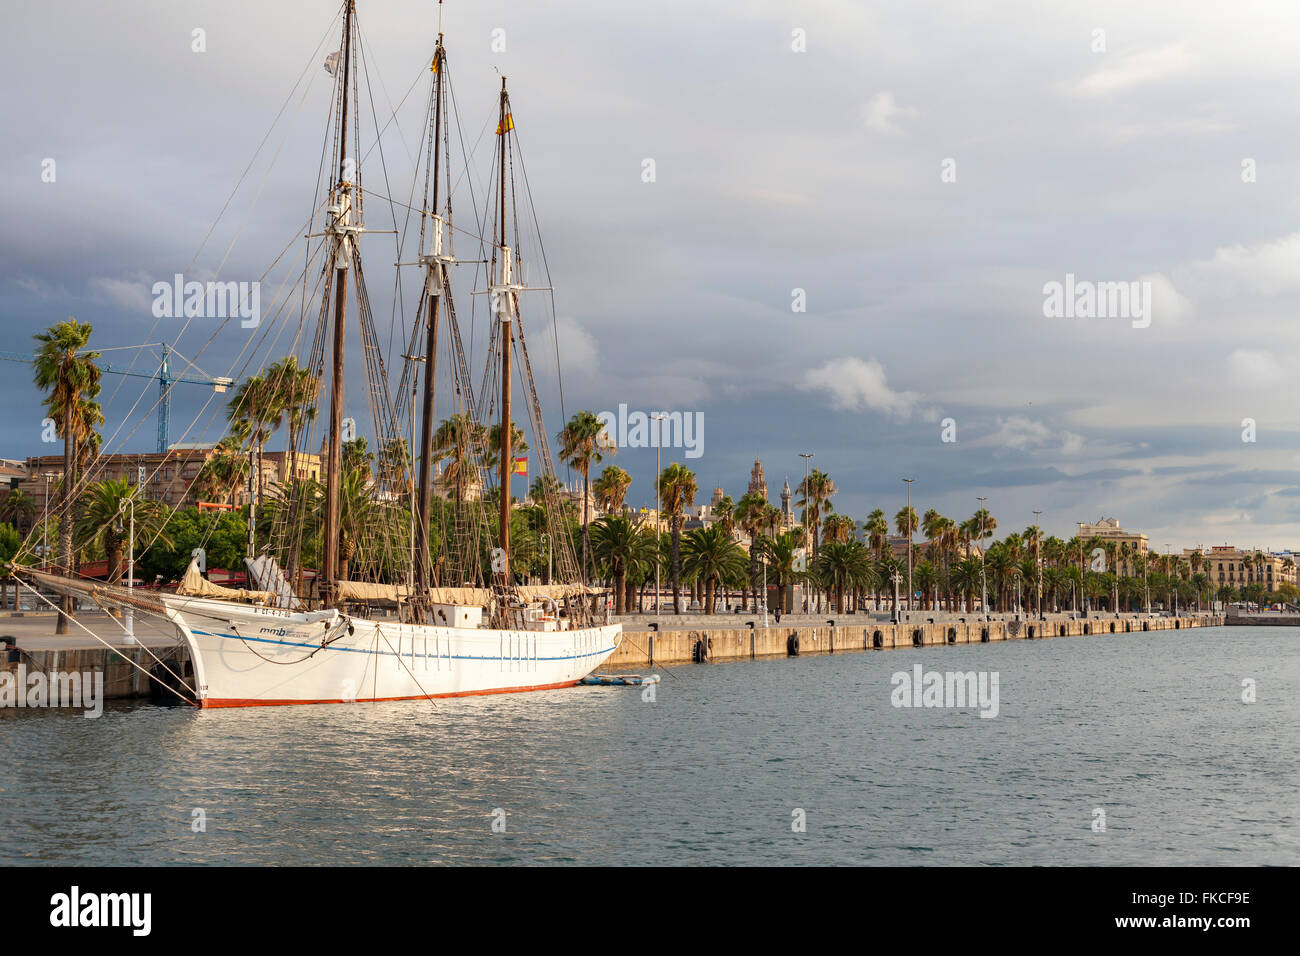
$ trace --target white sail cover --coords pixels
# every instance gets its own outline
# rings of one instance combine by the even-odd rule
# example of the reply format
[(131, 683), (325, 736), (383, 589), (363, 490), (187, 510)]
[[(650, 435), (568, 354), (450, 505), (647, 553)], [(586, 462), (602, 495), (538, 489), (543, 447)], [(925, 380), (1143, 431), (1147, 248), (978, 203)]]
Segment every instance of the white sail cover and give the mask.
[(253, 581), (262, 593), (273, 593), (272, 606), (294, 610), (301, 610), (303, 606), (277, 561), (271, 555), (261, 555), (251, 559), (243, 559)]
[[(336, 591), (338, 599), (362, 602), (381, 602), (406, 603), (411, 597), (410, 589), (403, 585), (341, 580), (337, 582)], [(429, 602), (436, 604), (475, 606), (487, 606), (493, 599), (492, 589), (471, 587), (437, 587), (429, 589)], [(563, 585), (543, 585), (519, 586), (513, 589), (524, 602), (531, 603), (547, 599), (559, 600), (563, 598), (602, 593), (602, 589), (588, 588), (578, 584)]]

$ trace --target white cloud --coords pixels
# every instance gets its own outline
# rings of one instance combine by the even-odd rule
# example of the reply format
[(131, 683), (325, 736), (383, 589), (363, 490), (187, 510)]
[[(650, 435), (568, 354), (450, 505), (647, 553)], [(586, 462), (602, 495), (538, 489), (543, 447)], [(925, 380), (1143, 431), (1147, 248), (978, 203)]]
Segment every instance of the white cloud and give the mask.
[(1170, 77), (1185, 70), (1194, 62), (1194, 58), (1179, 44), (1171, 44), (1160, 48), (1120, 57), (1118, 63), (1110, 63), (1109, 59), (1114, 54), (1101, 54), (1108, 61), (1106, 65), (1090, 74), (1077, 84), (1076, 91), (1084, 95), (1106, 95), (1138, 85)]
[(918, 115), (918, 111), (910, 107), (902, 107), (896, 103), (894, 95), (887, 90), (874, 95), (863, 109), (863, 115), (867, 128), (871, 131), (887, 135), (898, 135), (903, 131), (898, 125), (898, 120)]
[(1147, 303), (1148, 313), (1152, 321), (1164, 325), (1175, 324), (1191, 316), (1195, 310), (1192, 300), (1180, 293), (1169, 278), (1161, 273), (1151, 273), (1139, 276), (1140, 281), (1150, 283), (1151, 301)]
[(130, 279), (118, 279), (106, 277), (92, 277), (86, 281), (96, 301), (115, 305), (127, 311), (151, 314), (152, 302), (149, 283), (141, 277)]
[(1234, 385), (1244, 388), (1275, 388), (1286, 382), (1289, 377), (1278, 358), (1273, 354), (1262, 350), (1238, 348), (1228, 356), (1228, 375)]
[(1252, 244), (1237, 244), (1217, 248), (1209, 261), (1196, 264), (1199, 271), (1210, 274), (1216, 284), (1233, 283), (1244, 290), (1267, 295), (1293, 290), (1300, 286), (1300, 231), (1278, 238)]
[(531, 337), (532, 346), (529, 350), (535, 363), (540, 356), (549, 356), (553, 362), (557, 337), (562, 372), (576, 373), (582, 368), (592, 372), (597, 368), (599, 359), (598, 347), (595, 338), (572, 317), (563, 317), (542, 329), (540, 343)]
[(854, 411), (866, 409), (882, 412), (902, 418), (910, 417), (917, 408), (920, 397), (916, 392), (896, 391), (888, 386), (884, 369), (880, 362), (873, 358), (865, 361), (856, 357), (843, 357), (830, 360), (819, 367), (806, 371), (798, 386), (803, 391), (825, 391), (830, 397), (832, 407), (841, 410)]
[(1079, 434), (1019, 415), (1013, 415), (1005, 418), (997, 418), (997, 430), (978, 439), (972, 445), (1018, 450), (1022, 451), (1052, 447), (1058, 447), (1061, 454), (1076, 455), (1082, 452), (1084, 447), (1084, 438)]

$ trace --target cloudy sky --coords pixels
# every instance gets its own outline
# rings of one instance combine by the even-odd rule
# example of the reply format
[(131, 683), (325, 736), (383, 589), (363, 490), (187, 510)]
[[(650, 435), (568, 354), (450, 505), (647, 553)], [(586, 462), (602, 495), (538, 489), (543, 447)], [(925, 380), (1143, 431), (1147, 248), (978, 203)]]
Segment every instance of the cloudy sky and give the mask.
[[(663, 2), (652, 4), (451, 0), (444, 25), (473, 184), (488, 177), (495, 92), (505, 72), (556, 293), (555, 330), (564, 360), (564, 409), (702, 412), (703, 455), (689, 460), (702, 489), (743, 493), (754, 456), (762, 457), (774, 500), (782, 479), (802, 477), (804, 451), (840, 485), (834, 508), (855, 517), (903, 506), (902, 476), (915, 477), (913, 504), (964, 519), (985, 495), (1003, 530), (1029, 525), (1037, 508), (1048, 531), (1067, 537), (1078, 522), (1112, 514), (1160, 548), (1218, 544), (1300, 548), (1300, 411), (1291, 399), (1300, 364), (1300, 112), (1288, 105), (1300, 83), (1300, 10), (1290, 3), (1143, 2)], [(3, 37), (6, 227), (0, 234), (0, 350), (29, 352), (31, 333), (71, 314), (93, 323), (100, 348), (177, 339), (182, 322), (151, 315), (151, 283), (174, 275), (256, 280), (300, 231), (313, 206), (331, 82), (322, 66), (335, 0), (52, 2), (18, 10)], [(438, 12), (433, 0), (360, 0), (359, 10), (375, 113), (388, 130), (362, 163), (368, 188), (410, 197)], [(258, 330), (193, 322), (176, 344), (212, 375), (255, 366), (288, 335), (270, 319)], [(1149, 324), (1126, 317), (1045, 317), (1045, 284), (1139, 281), (1151, 294)], [(0, 457), (41, 454), (41, 409), (22, 365), (0, 362)], [(155, 442), (148, 381), (106, 378), (108, 447), (147, 451)], [(367, 277), (382, 338), (392, 333), (394, 235), (366, 239)], [(178, 386), (171, 437), (219, 438), (203, 387)], [(531, 335), (553, 433), (561, 425), (546, 310), (537, 308)], [(654, 450), (623, 449), (616, 460), (633, 474), (630, 502), (652, 503)], [(393, 229), (387, 206), (368, 199), (368, 226)], [(473, 228), (468, 191), (457, 188), (460, 222)], [(361, 415), (365, 397), (350, 375), (349, 406)], [(376, 133), (366, 102), (362, 150)], [(246, 167), (251, 171), (204, 242)], [(264, 282), (263, 309), (284, 274)], [(301, 240), (283, 262), (303, 263)], [(475, 283), (467, 266), (457, 296)]]

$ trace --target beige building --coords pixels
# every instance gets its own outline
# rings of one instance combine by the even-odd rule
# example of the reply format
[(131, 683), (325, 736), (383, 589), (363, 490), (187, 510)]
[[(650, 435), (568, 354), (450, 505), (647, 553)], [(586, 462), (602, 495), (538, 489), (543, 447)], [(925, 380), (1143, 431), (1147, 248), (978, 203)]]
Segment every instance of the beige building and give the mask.
[[(1094, 537), (1099, 538), (1104, 546), (1113, 543), (1117, 549), (1115, 559), (1119, 566), (1118, 573), (1125, 575), (1135, 574), (1134, 558), (1148, 555), (1149, 548), (1147, 535), (1123, 529), (1116, 518), (1104, 517), (1095, 523), (1081, 523), (1079, 538), (1085, 542)], [(1121, 556), (1120, 550), (1124, 544), (1128, 545), (1128, 558)]]
[(1297, 582), (1296, 566), (1288, 556), (1280, 556), (1261, 551), (1243, 551), (1229, 545), (1213, 546), (1207, 552), (1203, 549), (1185, 549), (1182, 556), (1189, 561), (1195, 550), (1200, 550), (1202, 557), (1201, 572), (1205, 574), (1214, 587), (1229, 585), (1239, 589), (1256, 582), (1262, 583), (1269, 592), (1276, 591), (1279, 584), (1285, 581), (1293, 585)]
[[(167, 452), (123, 453), (100, 455), (92, 465), (91, 481), (110, 479), (146, 484), (148, 497), (172, 507), (198, 505), (201, 500), (198, 476), (207, 460), (212, 456), (216, 443), (176, 443)], [(32, 497), (39, 515), (45, 511), (47, 488), (54, 508), (58, 503), (58, 484), (63, 474), (63, 456), (33, 456), (26, 460), (26, 476), (18, 485)], [(278, 481), (289, 457), (288, 452), (263, 452), (261, 476), (263, 495)], [(298, 477), (319, 480), (321, 471), (319, 455), (299, 453), (293, 456)], [(248, 502), (248, 483), (245, 479), (233, 491), (233, 504), (237, 509)], [(231, 504), (231, 496), (225, 496), (218, 504)]]

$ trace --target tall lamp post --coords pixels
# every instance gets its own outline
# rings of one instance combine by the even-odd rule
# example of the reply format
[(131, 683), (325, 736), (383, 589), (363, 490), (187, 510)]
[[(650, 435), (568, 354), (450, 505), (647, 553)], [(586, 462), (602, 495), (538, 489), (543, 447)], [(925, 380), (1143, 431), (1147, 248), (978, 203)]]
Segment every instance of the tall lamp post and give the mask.
[(45, 487), (43, 504), (44, 510), (42, 525), (42, 559), (47, 567), (49, 563), (48, 535), (49, 499), (50, 495), (49, 490), (50, 482), (56, 476), (51, 472), (46, 472), (41, 475), (44, 480)]
[(800, 453), (800, 457), (805, 459), (805, 480), (803, 484), (804, 506), (803, 522), (805, 534), (805, 568), (810, 567), (812, 558), (811, 549), (811, 540), (808, 517), (809, 517), (810, 493), (809, 483), (810, 479), (810, 460), (816, 453)]
[(983, 544), (984, 530), (984, 516), (985, 508), (983, 503), (987, 501), (987, 497), (976, 497), (981, 504), (980, 513), (979, 532), (981, 555), (981, 608), (984, 620), (989, 621), (986, 587), (985, 562), (985, 548)]
[(916, 479), (910, 478), (901, 478), (907, 484), (907, 501), (905, 514), (908, 534), (907, 553), (908, 586), (906, 607), (909, 613), (912, 609), (911, 603), (913, 599), (912, 536), (912, 510), (910, 504), (910, 491), (911, 483)]
[[(656, 585), (655, 600), (656, 634), (660, 620), (661, 591), (660, 574), (661, 558), (660, 554), (661, 532), (661, 490), (660, 486), (661, 474), (660, 464), (661, 452), (661, 426), (656, 423), (655, 428), (656, 456), (656, 479), (655, 483), (656, 491), (656, 538), (655, 581)], [(650, 418), (659, 423), (668, 416), (661, 414), (652, 414)]]
[(1078, 539), (1080, 562), (1080, 575), (1079, 582), (1076, 588), (1075, 609), (1077, 613), (1082, 607), (1085, 617), (1087, 613), (1086, 598), (1083, 586), (1086, 573), (1086, 565), (1084, 559), (1084, 553), (1083, 549), (1084, 545), (1082, 534), (1083, 522), (1076, 522), (1079, 528)]
[[(134, 504), (135, 492), (132, 488), (127, 500), (119, 504), (119, 518), (123, 511), (129, 510), (129, 520), (127, 544), (128, 559), (127, 580), (126, 588), (131, 592), (134, 588)], [(125, 614), (125, 634), (123, 640), (125, 644), (136, 644), (134, 633), (134, 608), (128, 604)]]
[(1040, 621), (1045, 619), (1042, 603), (1042, 585), (1043, 569), (1041, 551), (1041, 531), (1039, 525), (1039, 517), (1042, 511), (1034, 511), (1035, 517), (1035, 557), (1037, 568), (1037, 607)]

